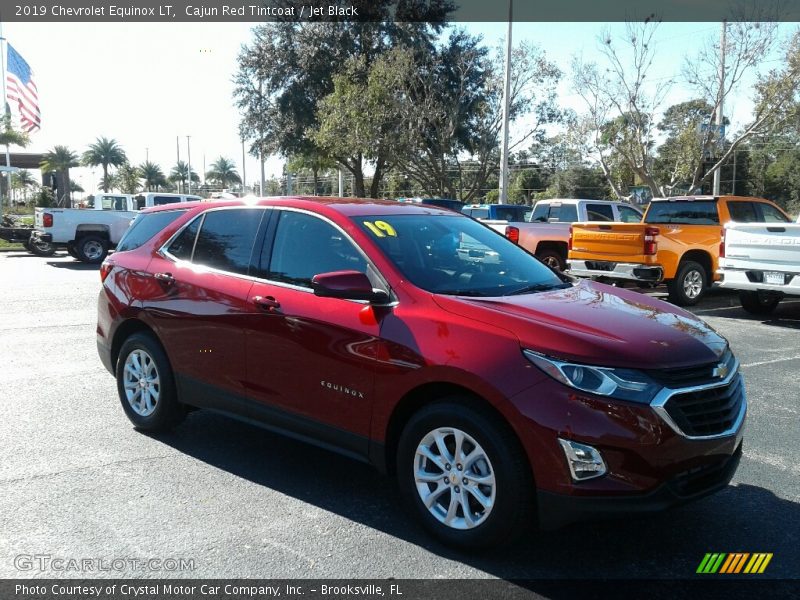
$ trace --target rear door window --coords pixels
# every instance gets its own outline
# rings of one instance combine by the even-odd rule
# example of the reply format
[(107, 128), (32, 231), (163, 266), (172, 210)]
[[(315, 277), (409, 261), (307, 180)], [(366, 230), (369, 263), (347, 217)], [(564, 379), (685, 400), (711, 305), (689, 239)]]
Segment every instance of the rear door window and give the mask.
[(179, 196), (154, 196), (153, 201), (153, 206), (158, 206), (176, 203), (179, 203), (181, 199)]
[(731, 220), (740, 223), (746, 223), (759, 222), (760, 218), (756, 210), (755, 204), (752, 202), (737, 201), (733, 202), (728, 202), (727, 206), (730, 214)]
[(652, 202), (646, 215), (646, 222), (653, 224), (684, 224), (707, 225), (719, 224), (717, 201), (692, 201), (674, 201)]
[(191, 260), (198, 231), (204, 215), (200, 215), (187, 225), (179, 235), (172, 241), (167, 250), (170, 255), (179, 260)]
[(123, 236), (116, 248), (117, 252), (127, 251), (135, 249), (139, 247), (151, 239), (154, 235), (162, 230), (178, 218), (185, 214), (186, 210), (176, 210), (174, 211), (169, 211), (141, 214), (136, 217), (130, 227)]
[(608, 204), (586, 204), (587, 218), (590, 221), (614, 221), (613, 207)]
[(253, 247), (264, 210), (242, 208), (210, 211), (206, 213), (196, 241), (192, 258), (193, 263), (233, 273), (248, 274)]

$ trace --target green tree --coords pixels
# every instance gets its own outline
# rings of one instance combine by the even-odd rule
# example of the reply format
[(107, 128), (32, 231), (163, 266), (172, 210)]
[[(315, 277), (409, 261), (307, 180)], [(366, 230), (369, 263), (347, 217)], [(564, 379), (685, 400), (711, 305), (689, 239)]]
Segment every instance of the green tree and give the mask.
[(140, 183), (141, 173), (138, 168), (127, 162), (117, 168), (111, 179), (111, 188), (119, 190), (122, 193), (134, 194), (140, 191), (141, 186)]
[(546, 192), (547, 197), (566, 198), (601, 199), (607, 198), (609, 191), (603, 172), (599, 169), (581, 166), (567, 168), (555, 174)]
[(287, 162), (286, 167), (287, 172), (298, 174), (310, 173), (313, 180), (313, 195), (319, 195), (319, 175), (332, 170), (336, 168), (337, 162), (330, 157), (316, 153), (310, 154), (300, 154), (292, 156)]
[(49, 151), (44, 154), (40, 164), (40, 168), (43, 173), (53, 173), (57, 174), (64, 186), (59, 188), (60, 197), (56, 199), (57, 206), (71, 206), (70, 186), (68, 169), (80, 166), (78, 155), (73, 151), (64, 145), (56, 145)]
[(89, 167), (102, 166), (103, 172), (103, 176), (102, 183), (103, 191), (108, 192), (110, 188), (111, 180), (109, 176), (109, 166), (118, 167), (127, 162), (127, 158), (125, 152), (116, 140), (104, 137), (98, 137), (95, 142), (91, 144), (82, 156), (82, 164)]
[(147, 160), (139, 168), (139, 178), (144, 180), (144, 187), (149, 191), (159, 191), (159, 189), (167, 184), (167, 180), (160, 166)]
[[(382, 55), (399, 46), (415, 47), (420, 52), (427, 52), (444, 26), (444, 20), (454, 8), (452, 0), (438, 0), (399, 3), (395, 0), (376, 0), (359, 3), (360, 19), (329, 22), (322, 21), (306, 22), (288, 21), (264, 24), (253, 29), (253, 41), (244, 47), (238, 58), (239, 67), (234, 80), (236, 102), (242, 114), (240, 133), (243, 139), (251, 141), (250, 151), (252, 155), (278, 153), (287, 156), (302, 154), (327, 154), (308, 133), (318, 128), (318, 103), (334, 92), (334, 79), (351, 58), (368, 69)], [(363, 181), (367, 160), (357, 155), (344, 157), (342, 166), (351, 172), (356, 181)], [(379, 171), (377, 177), (373, 177), (372, 188), (377, 189), (381, 179)], [(365, 83), (367, 72), (359, 74), (358, 82)], [(364, 189), (356, 189), (356, 194), (363, 195)]]
[(227, 188), (229, 183), (241, 183), (241, 179), (235, 167), (235, 163), (227, 158), (220, 156), (216, 161), (211, 164), (209, 169), (206, 174), (206, 178), (211, 181), (219, 184), (223, 189)]
[[(169, 173), (169, 180), (175, 183), (180, 183), (179, 190), (185, 191), (186, 187), (186, 183), (189, 179), (189, 166), (187, 162), (182, 161), (178, 161)], [(191, 181), (199, 183), (200, 179), (196, 171), (192, 170), (191, 173)]]
[(17, 130), (13, 128), (10, 113), (6, 112), (3, 118), (2, 128), (0, 131), (0, 145), (26, 147), (30, 142), (29, 136), (25, 132)]

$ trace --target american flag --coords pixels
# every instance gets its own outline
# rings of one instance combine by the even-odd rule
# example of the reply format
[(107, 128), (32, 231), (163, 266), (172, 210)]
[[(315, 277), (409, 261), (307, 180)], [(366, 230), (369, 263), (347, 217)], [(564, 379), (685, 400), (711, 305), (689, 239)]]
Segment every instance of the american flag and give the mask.
[(41, 124), (41, 116), (39, 108), (37, 88), (32, 78), (32, 72), (29, 65), (22, 57), (10, 44), (6, 44), (7, 50), (7, 99), (13, 106), (14, 102), (18, 109), (22, 129), (29, 133), (40, 128)]

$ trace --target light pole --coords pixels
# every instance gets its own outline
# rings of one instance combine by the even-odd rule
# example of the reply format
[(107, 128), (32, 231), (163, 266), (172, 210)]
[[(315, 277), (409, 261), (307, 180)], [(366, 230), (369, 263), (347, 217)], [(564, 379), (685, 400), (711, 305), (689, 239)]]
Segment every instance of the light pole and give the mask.
[(191, 169), (191, 161), (190, 138), (191, 136), (187, 135), (186, 137), (187, 141), (187, 159), (188, 181), (188, 192), (190, 195), (192, 190)]
[[(716, 113), (716, 123), (717, 129), (716, 133), (719, 137), (717, 143), (721, 149), (723, 145), (722, 135), (724, 124), (724, 119), (723, 108), (725, 92), (724, 87), (725, 83), (725, 66), (726, 44), (726, 35), (727, 23), (723, 19), (721, 34), (720, 55), (719, 84), (718, 106)], [(721, 167), (714, 172), (713, 183), (713, 196), (720, 196)]]
[(509, 135), (509, 120), (511, 64), (512, 38), (513, 0), (509, 0), (508, 32), (506, 54), (504, 90), (503, 101), (502, 134), (501, 158), (499, 184), (499, 197), (498, 202), (502, 204), (507, 202), (508, 190), (508, 157)]

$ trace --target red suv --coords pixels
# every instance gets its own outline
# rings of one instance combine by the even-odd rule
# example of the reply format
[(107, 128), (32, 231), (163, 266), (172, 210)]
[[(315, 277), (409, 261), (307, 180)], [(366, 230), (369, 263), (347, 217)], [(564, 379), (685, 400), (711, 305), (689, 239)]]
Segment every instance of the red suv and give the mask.
[(116, 376), (122, 407), (137, 429), (156, 432), (176, 425), (191, 407), (210, 407), (370, 463), (398, 478), (403, 495), (423, 524), (445, 542), (465, 546), (504, 543), (535, 516), (544, 527), (611, 514), (659, 510), (721, 489), (730, 481), (740, 458), (747, 399), (737, 362), (724, 339), (694, 315), (653, 298), (589, 281), (575, 281), (551, 270), (515, 244), (473, 219), (438, 207), (342, 199), (281, 198), (172, 205), (142, 212), (103, 266), (97, 331), (99, 355), (107, 369)]

